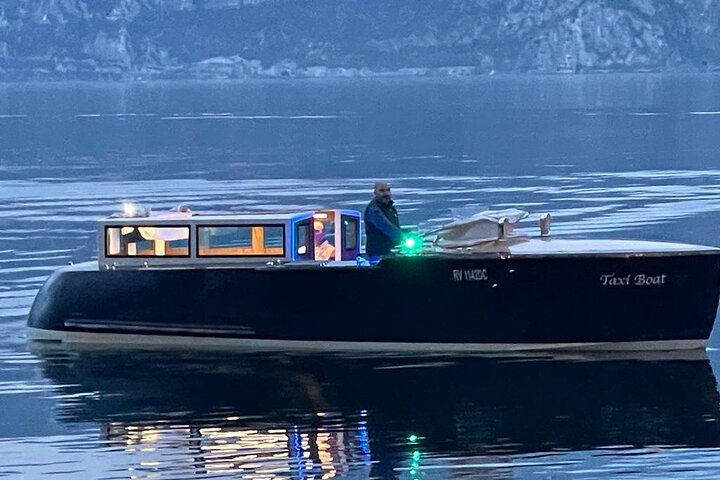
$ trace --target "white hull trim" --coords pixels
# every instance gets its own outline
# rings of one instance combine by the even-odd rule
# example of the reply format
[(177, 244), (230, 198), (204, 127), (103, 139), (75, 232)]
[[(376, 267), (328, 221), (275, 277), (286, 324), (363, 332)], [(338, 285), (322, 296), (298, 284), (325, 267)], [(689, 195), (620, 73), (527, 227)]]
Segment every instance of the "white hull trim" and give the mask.
[(674, 340), (630, 342), (564, 343), (470, 343), (466, 344), (450, 343), (355, 342), (341, 341), (314, 341), (251, 339), (166, 335), (150, 335), (57, 331), (27, 327), (27, 340), (85, 344), (111, 344), (116, 347), (125, 347), (134, 345), (147, 346), (173, 346), (207, 348), (235, 348), (245, 350), (270, 351), (281, 351), (392, 352), (479, 352), (496, 353), (546, 351), (628, 352), (689, 350), (706, 348), (707, 340)]

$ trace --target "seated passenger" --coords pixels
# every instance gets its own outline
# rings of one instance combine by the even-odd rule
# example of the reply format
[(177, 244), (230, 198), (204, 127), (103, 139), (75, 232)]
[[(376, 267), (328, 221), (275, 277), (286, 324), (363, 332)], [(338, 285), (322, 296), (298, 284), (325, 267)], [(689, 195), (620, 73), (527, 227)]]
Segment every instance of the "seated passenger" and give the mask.
[(318, 221), (314, 221), (314, 242), (315, 260), (325, 261), (334, 259), (335, 247), (326, 240), (324, 235), (325, 229), (323, 222)]

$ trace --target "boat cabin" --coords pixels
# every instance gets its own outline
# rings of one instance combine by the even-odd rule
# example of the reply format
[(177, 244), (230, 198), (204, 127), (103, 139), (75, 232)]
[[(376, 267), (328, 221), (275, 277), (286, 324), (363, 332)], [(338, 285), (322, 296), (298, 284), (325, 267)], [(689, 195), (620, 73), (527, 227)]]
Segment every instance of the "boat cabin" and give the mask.
[(128, 267), (171, 266), (242, 264), (264, 264), (268, 262), (331, 262), (353, 260), (360, 254), (361, 234), (360, 212), (342, 209), (298, 212), (292, 213), (212, 214), (206, 215), (188, 211), (147, 214), (134, 208), (134, 214), (110, 217), (99, 221), (99, 263), (101, 270)]

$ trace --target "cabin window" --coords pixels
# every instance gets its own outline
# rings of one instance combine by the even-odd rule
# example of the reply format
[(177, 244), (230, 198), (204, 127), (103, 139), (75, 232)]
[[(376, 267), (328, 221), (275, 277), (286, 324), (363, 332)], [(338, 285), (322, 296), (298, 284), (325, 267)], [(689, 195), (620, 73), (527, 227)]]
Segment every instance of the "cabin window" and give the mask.
[(299, 260), (314, 260), (314, 249), (312, 219), (308, 219), (298, 223), (295, 225), (296, 253), (296, 258)]
[(328, 215), (323, 213), (324, 216), (315, 215), (313, 223), (314, 247), (314, 259), (317, 261), (329, 261), (335, 259), (335, 226), (332, 217), (328, 218)]
[(190, 227), (186, 226), (123, 226), (121, 227), (106, 227), (105, 233), (106, 241), (106, 257), (186, 257), (190, 255), (189, 242)]
[(358, 247), (358, 223), (357, 219), (346, 216), (342, 216), (343, 240), (343, 250), (356, 250)]
[(199, 226), (197, 232), (198, 240), (198, 256), (284, 256), (284, 227), (280, 225), (244, 225), (240, 226)]

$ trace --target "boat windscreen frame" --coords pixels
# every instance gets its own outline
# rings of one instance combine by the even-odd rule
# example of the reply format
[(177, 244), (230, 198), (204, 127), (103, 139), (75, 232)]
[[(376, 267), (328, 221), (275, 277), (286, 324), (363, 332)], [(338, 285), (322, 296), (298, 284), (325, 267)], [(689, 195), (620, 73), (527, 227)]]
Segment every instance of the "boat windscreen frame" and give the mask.
[[(166, 258), (173, 259), (192, 258), (192, 229), (190, 224), (138, 224), (134, 224), (112, 225), (105, 224), (103, 230), (103, 248), (102, 257), (110, 259), (164, 259)], [(187, 229), (188, 234), (186, 254), (180, 255), (139, 255), (117, 254), (110, 254), (109, 236), (108, 229), (113, 229), (132, 228), (137, 229), (141, 227), (166, 228)]]
[[(361, 217), (353, 212), (346, 210), (341, 210), (339, 215), (340, 235), (340, 260), (352, 260), (361, 254), (362, 233), (361, 228), (362, 222)], [(355, 238), (355, 244), (352, 248), (347, 245), (347, 236), (350, 231), (349, 225), (345, 225), (345, 221), (354, 222), (354, 227), (352, 231)]]
[[(315, 261), (315, 247), (312, 234), (313, 230), (313, 214), (308, 217), (292, 219), (290, 227), (291, 231), (291, 249), (290, 256), (293, 261)], [(305, 253), (299, 253), (299, 232), (301, 227), (306, 227), (306, 236), (305, 240), (306, 244), (306, 249)]]

